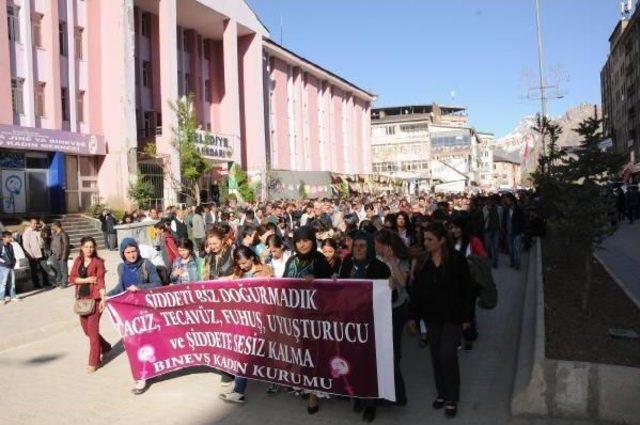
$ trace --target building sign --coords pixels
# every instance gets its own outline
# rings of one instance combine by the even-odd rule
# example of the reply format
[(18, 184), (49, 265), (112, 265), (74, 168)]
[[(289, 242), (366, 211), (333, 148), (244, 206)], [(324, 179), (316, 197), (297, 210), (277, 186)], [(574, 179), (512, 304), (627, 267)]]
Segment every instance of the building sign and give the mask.
[(202, 130), (196, 130), (197, 137), (196, 148), (203, 157), (210, 160), (221, 161), (240, 161), (237, 157), (238, 150), (236, 141), (238, 137), (225, 135), (218, 135)]
[(61, 152), (70, 154), (85, 155), (106, 155), (106, 144), (103, 137), (98, 135), (75, 133), (57, 130), (6, 125), (0, 124), (0, 148), (9, 149), (54, 152)]
[(13, 214), (18, 213), (24, 213), (26, 210), (26, 197), (25, 193), (26, 189), (25, 184), (25, 172), (20, 170), (2, 170), (1, 178), (2, 190), (2, 211), (5, 213), (9, 213)]

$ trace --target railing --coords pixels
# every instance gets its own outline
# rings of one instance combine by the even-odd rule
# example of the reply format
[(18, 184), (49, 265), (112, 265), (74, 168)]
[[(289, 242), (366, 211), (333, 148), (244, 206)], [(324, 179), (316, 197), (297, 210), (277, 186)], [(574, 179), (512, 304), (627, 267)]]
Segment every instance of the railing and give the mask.
[(162, 135), (162, 128), (163, 127), (159, 126), (157, 127), (147, 128), (143, 128), (137, 129), (137, 138), (140, 139), (151, 138), (153, 137)]

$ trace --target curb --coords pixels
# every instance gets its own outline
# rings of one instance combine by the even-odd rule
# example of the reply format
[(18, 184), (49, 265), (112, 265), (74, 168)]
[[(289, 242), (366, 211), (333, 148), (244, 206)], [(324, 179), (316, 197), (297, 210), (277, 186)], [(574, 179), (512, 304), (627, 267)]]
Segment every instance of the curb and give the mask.
[(542, 276), (541, 244), (538, 238), (534, 249), (530, 250), (525, 292), (525, 298), (522, 317), (517, 357), (516, 371), (510, 406), (512, 415), (532, 415), (547, 416), (549, 412), (545, 396), (547, 389), (545, 378), (545, 346), (544, 309), (544, 295), (541, 284)]
[(542, 268), (541, 243), (537, 240), (535, 254), (530, 254), (530, 264), (528, 272), (515, 377), (511, 401), (511, 414), (516, 415), (528, 415), (579, 418), (612, 421), (627, 424), (640, 425), (640, 374), (640, 368), (593, 363), (550, 359), (546, 358), (545, 351), (544, 293)]

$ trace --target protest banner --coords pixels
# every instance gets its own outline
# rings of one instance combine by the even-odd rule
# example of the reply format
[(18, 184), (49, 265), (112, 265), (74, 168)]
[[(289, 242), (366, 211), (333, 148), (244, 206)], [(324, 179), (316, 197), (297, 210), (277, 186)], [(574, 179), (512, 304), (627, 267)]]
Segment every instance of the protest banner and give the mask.
[(235, 375), (263, 381), (346, 396), (366, 398), (382, 398), (395, 401), (391, 308), (391, 293), (386, 280), (315, 280), (311, 283), (298, 279), (245, 279), (200, 282), (164, 287), (146, 291), (125, 292), (108, 300), (107, 307), (113, 322), (122, 336), (134, 379), (147, 379), (188, 367), (207, 366)]

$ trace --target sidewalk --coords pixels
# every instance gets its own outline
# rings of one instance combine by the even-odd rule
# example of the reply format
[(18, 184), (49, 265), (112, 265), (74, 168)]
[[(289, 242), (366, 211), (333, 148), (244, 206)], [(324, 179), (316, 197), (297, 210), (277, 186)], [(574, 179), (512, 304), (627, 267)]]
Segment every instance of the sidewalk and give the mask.
[(616, 233), (612, 236), (606, 239), (602, 248), (595, 253), (608, 271), (636, 305), (640, 308), (640, 221), (636, 221), (633, 225), (626, 223), (622, 224)]
[[(6, 305), (0, 304), (0, 353), (4, 350), (30, 343), (39, 340), (56, 333), (78, 326), (79, 321), (77, 315), (72, 312), (74, 298), (73, 287), (68, 287), (64, 289), (52, 288), (46, 288), (18, 294), (20, 301), (13, 301)], [(104, 259), (107, 271), (106, 280), (106, 285), (108, 289), (115, 284), (117, 265), (121, 261), (118, 251), (100, 251), (99, 255)]]

